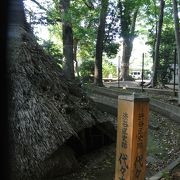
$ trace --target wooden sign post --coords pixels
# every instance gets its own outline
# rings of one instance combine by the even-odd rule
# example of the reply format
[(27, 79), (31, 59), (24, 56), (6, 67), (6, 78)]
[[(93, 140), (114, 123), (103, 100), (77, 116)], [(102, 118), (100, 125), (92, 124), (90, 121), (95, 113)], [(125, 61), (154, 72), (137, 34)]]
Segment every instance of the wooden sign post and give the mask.
[(145, 178), (146, 162), (145, 164), (146, 156), (147, 141), (148, 125), (149, 103), (149, 99), (146, 97), (134, 94), (129, 96), (118, 96), (118, 113), (117, 136), (116, 157), (115, 180), (144, 180)]

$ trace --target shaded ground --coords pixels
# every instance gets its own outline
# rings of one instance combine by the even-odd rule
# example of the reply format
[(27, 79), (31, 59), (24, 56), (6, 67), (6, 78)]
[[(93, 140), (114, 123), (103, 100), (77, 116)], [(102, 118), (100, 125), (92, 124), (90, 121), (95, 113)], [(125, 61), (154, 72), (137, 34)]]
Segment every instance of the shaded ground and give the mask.
[[(175, 123), (170, 119), (160, 115), (160, 114), (154, 112), (150, 112), (150, 123), (151, 125), (148, 132), (148, 145), (147, 149), (148, 153), (147, 160), (147, 172), (145, 176), (150, 177), (154, 175), (158, 172), (161, 171), (168, 165), (177, 159), (180, 155), (180, 124)], [(116, 143), (112, 144), (104, 147), (94, 152), (85, 155), (80, 158), (81, 164), (78, 170), (73, 173), (63, 177), (54, 179), (55, 180), (70, 180), (74, 179), (81, 180), (114, 180), (115, 160), (115, 153)], [(161, 93), (159, 94), (152, 94), (148, 93), (148, 95), (156, 99), (164, 101), (171, 104), (176, 105), (176, 101), (171, 101), (175, 96), (168, 96)], [(176, 175), (178, 180), (179, 176), (178, 175), (180, 172), (179, 164), (178, 166), (174, 168), (173, 172), (164, 172), (162, 180), (168, 180), (172, 179), (172, 174), (174, 178)], [(128, 90), (133, 92), (135, 90)]]
[(59, 179), (66, 180), (76, 179), (79, 180), (109, 180), (113, 179), (115, 166), (114, 167), (115, 161), (115, 144), (113, 143), (112, 145), (106, 146), (96, 151), (81, 157), (81, 165), (78, 172), (77, 170), (77, 172)]
[[(148, 136), (148, 147), (147, 152), (148, 150), (147, 165), (147, 177), (150, 177), (166, 167), (169, 164), (178, 158), (180, 155), (180, 125), (171, 121), (171, 120), (156, 113), (152, 112), (150, 114), (150, 121), (154, 128), (150, 128)], [(115, 150), (116, 144), (114, 143), (104, 147), (94, 152), (85, 155), (80, 158), (81, 164), (79, 168), (75, 173), (59, 178), (53, 180), (70, 180), (74, 179), (81, 180), (113, 180), (114, 176), (115, 164)], [(164, 176), (167, 180), (166, 176), (169, 177), (169, 175), (165, 173)]]
[(164, 168), (173, 161), (177, 159), (180, 155), (180, 124), (178, 124), (169, 119), (158, 114), (153, 112), (154, 113), (151, 112), (150, 122), (157, 128), (153, 129), (149, 129), (148, 142), (148, 156), (151, 157), (150, 162), (148, 165), (148, 168), (155, 172), (157, 172), (163, 169)]

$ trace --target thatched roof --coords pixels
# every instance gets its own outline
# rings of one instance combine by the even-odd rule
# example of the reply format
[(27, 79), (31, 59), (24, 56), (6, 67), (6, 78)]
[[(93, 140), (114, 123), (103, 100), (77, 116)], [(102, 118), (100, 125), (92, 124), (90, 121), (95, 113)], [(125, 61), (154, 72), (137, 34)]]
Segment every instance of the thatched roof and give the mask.
[(68, 139), (73, 135), (76, 135), (78, 131), (91, 126), (101, 121), (105, 121), (108, 119), (103, 119), (101, 113), (95, 110), (93, 106), (78, 85), (73, 82), (68, 82), (60, 69), (48, 55), (44, 53), (43, 49), (38, 45), (34, 37), (22, 29), (18, 39), (10, 39), (8, 52), (9, 54), (8, 73), (9, 77), (9, 124), (10, 146), (10, 150), (12, 155), (10, 159), (10, 165), (12, 166), (14, 179), (29, 179), (27, 178), (33, 179), (40, 178), (43, 173), (43, 169), (42, 162), (46, 159), (62, 145)]

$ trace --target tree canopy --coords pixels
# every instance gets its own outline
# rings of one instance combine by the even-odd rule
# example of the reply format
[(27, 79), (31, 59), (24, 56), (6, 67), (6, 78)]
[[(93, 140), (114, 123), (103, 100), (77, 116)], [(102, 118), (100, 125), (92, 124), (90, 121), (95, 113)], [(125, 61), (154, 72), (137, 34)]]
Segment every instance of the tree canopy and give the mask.
[[(163, 22), (162, 23), (161, 32), (158, 39), (157, 37), (159, 24), (160, 4), (161, 1), (157, 0), (109, 0), (106, 12), (105, 24), (103, 28), (105, 33), (106, 34), (100, 33), (100, 37), (102, 36), (102, 54), (97, 48), (98, 32), (100, 20), (100, 15), (102, 10), (102, 6), (105, 1), (95, 0), (69, 0), (69, 5), (67, 13), (66, 12), (63, 16), (62, 11), (59, 11), (59, 0), (43, 0), (43, 5), (40, 0), (32, 0), (31, 2), (37, 6), (38, 11), (33, 12), (32, 8), (26, 8), (27, 15), (30, 23), (32, 26), (36, 24), (46, 24), (48, 27), (51, 33), (59, 42), (63, 42), (64, 37), (63, 36), (63, 19), (71, 24), (72, 34), (71, 47), (68, 51), (67, 55), (72, 48), (70, 60), (71, 66), (71, 70), (74, 75), (72, 70), (73, 66), (77, 77), (79, 65), (86, 59), (96, 59), (97, 53), (102, 55), (98, 56), (103, 59), (99, 64), (100, 74), (103, 69), (103, 61), (107, 55), (109, 59), (117, 56), (120, 49), (123, 53), (121, 59), (121, 80), (127, 80), (129, 76), (129, 69), (131, 54), (133, 50), (133, 42), (135, 38), (142, 35), (147, 37), (147, 41), (146, 44), (151, 46), (151, 51), (149, 52), (154, 60), (158, 58), (157, 63), (151, 71), (156, 72), (157, 70), (157, 77), (156, 81), (162, 85), (164, 82), (164, 77), (171, 77), (168, 70), (169, 66), (173, 63), (173, 54), (175, 47), (175, 31), (173, 30), (174, 24), (172, 10), (173, 10), (172, 1), (168, 0), (165, 1)], [(66, 61), (61, 55), (62, 61), (62, 67), (65, 67)], [(156, 51), (158, 43), (160, 50)], [(61, 53), (63, 47), (59, 46)], [(177, 8), (179, 8), (179, 3), (177, 3)], [(124, 42), (122, 47), (120, 42)], [(104, 77), (100, 75), (100, 80)], [(70, 73), (69, 69), (67, 73)]]

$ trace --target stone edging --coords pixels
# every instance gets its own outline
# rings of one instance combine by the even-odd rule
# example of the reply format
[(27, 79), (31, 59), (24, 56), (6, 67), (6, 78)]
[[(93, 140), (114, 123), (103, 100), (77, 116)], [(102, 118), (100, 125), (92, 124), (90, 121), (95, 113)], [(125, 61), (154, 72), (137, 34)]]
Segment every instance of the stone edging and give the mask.
[(174, 161), (165, 168), (153, 176), (149, 178), (146, 178), (146, 180), (157, 180), (161, 179), (163, 175), (165, 172), (169, 172), (174, 168), (180, 163), (180, 156), (178, 159)]
[[(150, 98), (150, 109), (159, 113), (169, 118), (177, 123), (180, 123), (180, 107), (178, 107), (165, 103), (161, 101)], [(94, 100), (97, 104), (98, 101), (98, 107), (99, 106), (103, 105), (106, 106), (106, 110), (108, 107), (111, 108), (110, 114), (112, 112), (114, 112), (114, 114), (117, 110), (112, 110), (112, 108), (115, 108), (117, 109), (117, 106), (115, 107), (114, 104), (117, 104), (118, 96), (119, 95), (120, 95), (117, 91), (98, 87), (99, 88), (92, 88), (90, 94), (91, 97), (91, 94), (96, 94), (107, 97), (113, 99), (110, 101), (115, 101), (112, 103), (108, 103), (110, 102), (102, 99), (98, 100), (95, 97)], [(128, 94), (130, 93), (126, 93), (124, 94)]]
[(161, 101), (156, 100), (152, 98), (150, 98), (150, 109), (152, 109), (154, 111), (158, 112), (163, 115), (173, 120), (178, 123), (180, 123), (180, 108), (169, 104), (165, 103)]

